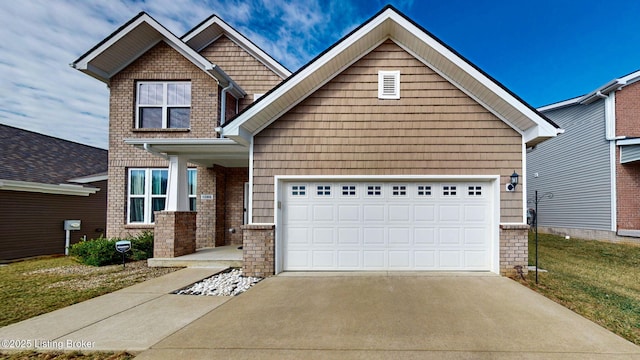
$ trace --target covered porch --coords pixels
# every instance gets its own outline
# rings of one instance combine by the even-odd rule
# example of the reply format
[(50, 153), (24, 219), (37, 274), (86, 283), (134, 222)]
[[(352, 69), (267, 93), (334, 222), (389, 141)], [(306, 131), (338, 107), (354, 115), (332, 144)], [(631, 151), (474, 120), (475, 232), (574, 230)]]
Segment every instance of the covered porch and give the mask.
[[(222, 250), (211, 252), (210, 248), (234, 248), (241, 254), (237, 248), (242, 245), (242, 227), (248, 220), (246, 216), (247, 203), (249, 199), (248, 188), (248, 174), (249, 148), (229, 139), (151, 138), (125, 139), (125, 143), (142, 149), (168, 161), (168, 171), (165, 210), (155, 212), (154, 240), (154, 259), (177, 259), (184, 256), (193, 255), (183, 261), (212, 261), (225, 254), (221, 260), (235, 261), (238, 266), (238, 256), (228, 258), (230, 253)], [(197, 166), (196, 211), (190, 211), (187, 169)], [(151, 260), (150, 264), (154, 263), (159, 264), (168, 262), (159, 260)]]

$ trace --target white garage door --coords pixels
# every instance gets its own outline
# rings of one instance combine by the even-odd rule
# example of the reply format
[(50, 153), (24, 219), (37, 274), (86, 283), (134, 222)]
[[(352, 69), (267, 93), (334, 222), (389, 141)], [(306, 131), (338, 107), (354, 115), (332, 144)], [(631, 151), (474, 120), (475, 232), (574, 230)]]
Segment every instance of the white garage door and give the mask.
[(438, 270), (487, 271), (491, 269), (491, 226), (493, 213), (492, 188), (489, 182), (449, 182), (445, 183), (425, 182), (408, 183), (404, 182), (297, 182), (285, 184), (282, 208), (282, 270), (338, 270)]

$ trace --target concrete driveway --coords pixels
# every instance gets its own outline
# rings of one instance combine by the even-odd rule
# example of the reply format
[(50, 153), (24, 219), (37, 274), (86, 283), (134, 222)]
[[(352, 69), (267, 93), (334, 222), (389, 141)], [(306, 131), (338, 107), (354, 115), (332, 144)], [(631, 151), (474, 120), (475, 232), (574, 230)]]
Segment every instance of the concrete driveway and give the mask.
[(482, 274), (351, 274), (347, 276), (324, 274), (297, 274), (293, 273), (266, 279), (247, 292), (226, 302), (143, 352), (136, 359), (214, 358), (329, 359), (339, 358), (356, 359), (426, 358), (443, 359), (538, 359), (640, 359), (640, 348), (559, 305), (507, 278)]

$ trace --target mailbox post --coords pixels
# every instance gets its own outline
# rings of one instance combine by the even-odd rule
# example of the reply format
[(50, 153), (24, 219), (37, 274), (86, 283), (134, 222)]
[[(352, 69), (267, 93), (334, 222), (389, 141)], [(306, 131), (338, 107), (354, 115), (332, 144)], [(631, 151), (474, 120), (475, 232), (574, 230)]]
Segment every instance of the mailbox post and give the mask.
[(118, 252), (122, 253), (123, 269), (125, 266), (125, 253), (129, 251), (131, 248), (131, 241), (127, 240), (120, 240), (115, 243), (115, 247)]
[(80, 230), (81, 226), (81, 220), (65, 220), (64, 223), (64, 229), (66, 233), (65, 248), (65, 255), (69, 256), (70, 238), (70, 231), (75, 231)]

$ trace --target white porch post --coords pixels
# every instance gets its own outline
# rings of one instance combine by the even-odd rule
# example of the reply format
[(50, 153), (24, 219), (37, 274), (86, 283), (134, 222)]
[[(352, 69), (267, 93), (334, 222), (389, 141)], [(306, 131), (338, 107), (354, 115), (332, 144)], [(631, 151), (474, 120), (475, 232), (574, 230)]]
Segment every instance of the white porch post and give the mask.
[(176, 155), (169, 155), (169, 162), (168, 178), (167, 191), (167, 198), (165, 207), (165, 211), (189, 211), (188, 191), (187, 168), (187, 159), (184, 157)]

